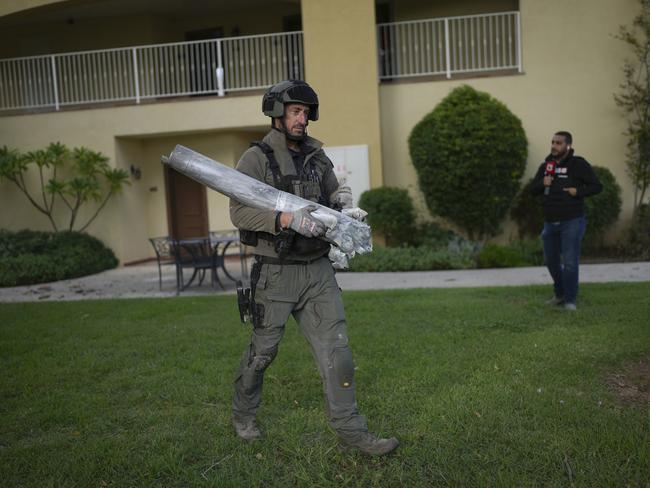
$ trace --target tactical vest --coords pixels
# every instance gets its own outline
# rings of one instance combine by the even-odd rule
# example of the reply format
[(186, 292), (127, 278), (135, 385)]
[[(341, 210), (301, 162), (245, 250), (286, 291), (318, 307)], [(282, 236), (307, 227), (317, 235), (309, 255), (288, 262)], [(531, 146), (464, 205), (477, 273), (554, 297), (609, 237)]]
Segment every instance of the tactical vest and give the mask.
[[(275, 188), (318, 203), (327, 206), (323, 178), (316, 170), (312, 162), (309, 167), (300, 168), (297, 175), (283, 175), (280, 168), (272, 147), (263, 141), (254, 141), (250, 145), (260, 148), (267, 158), (273, 178)], [(240, 237), (243, 244), (256, 247), (260, 238), (274, 243), (276, 252), (282, 257), (287, 251), (298, 255), (312, 255), (322, 251), (322, 255), (329, 251), (330, 244), (318, 238), (308, 238), (289, 230), (284, 230), (278, 235), (268, 233), (260, 231), (252, 231), (240, 230)], [(289, 249), (282, 248), (287, 245)]]

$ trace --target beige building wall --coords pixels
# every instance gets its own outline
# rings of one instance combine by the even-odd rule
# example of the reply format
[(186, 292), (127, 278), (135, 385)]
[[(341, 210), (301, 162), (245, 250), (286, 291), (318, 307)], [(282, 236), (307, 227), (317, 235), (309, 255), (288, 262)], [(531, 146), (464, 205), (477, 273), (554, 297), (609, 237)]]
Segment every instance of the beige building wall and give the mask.
[(125, 47), (146, 44), (155, 42), (154, 31), (154, 19), (149, 16), (142, 16), (117, 17), (110, 19), (107, 23), (106, 19), (85, 19), (69, 23), (65, 21), (31, 24), (24, 24), (4, 26), (0, 30), (0, 57), (5, 58), (72, 52), (99, 49)]
[(0, 4), (0, 16), (4, 16), (23, 11), (29, 10), (29, 9), (41, 7), (53, 4), (62, 3), (62, 0), (3, 0)]
[[(88, 18), (84, 17), (76, 18), (71, 14), (69, 18), (50, 21), (30, 21), (31, 12), (22, 12), (18, 18), (3, 18), (0, 9), (0, 58), (4, 58), (125, 47), (152, 44), (185, 41), (186, 32), (216, 28), (221, 28), (225, 37), (283, 32), (283, 17), (300, 14), (300, 5), (296, 2), (280, 2), (268, 1), (264, 8), (246, 9), (234, 4), (229, 6), (225, 4), (219, 12), (204, 14), (193, 12), (189, 3), (181, 15), (146, 14), (117, 15)], [(65, 5), (50, 6), (49, 9), (57, 8), (65, 11)]]
[[(133, 188), (117, 203), (121, 208), (120, 212), (124, 217), (119, 220), (122, 228), (121, 236), (128, 236), (128, 241), (122, 246), (126, 251), (124, 262), (134, 261), (153, 256), (153, 251), (147, 240), (152, 237), (169, 235), (167, 196), (165, 169), (160, 161), (161, 155), (168, 155), (177, 144), (181, 144), (233, 168), (252, 140), (261, 139), (265, 134), (258, 131), (239, 132), (235, 131), (224, 131), (141, 138), (121, 138), (117, 141), (118, 155), (133, 161), (140, 161), (141, 179), (132, 181)], [(214, 231), (232, 229), (228, 208), (228, 197), (208, 188), (207, 192), (209, 229)]]
[(440, 17), (472, 15), (490, 13), (512, 11), (518, 10), (519, 4), (519, 0), (488, 0), (476, 1), (438, 0), (431, 2), (419, 0), (400, 0), (392, 3), (393, 17), (395, 22)]
[[(529, 141), (529, 158), (524, 182), (531, 177), (549, 151), (552, 134), (558, 130), (567, 130), (573, 133), (575, 151), (593, 164), (610, 168), (623, 190), (623, 204), (622, 217), (612, 234), (616, 234), (630, 219), (633, 204), (631, 183), (625, 172), (626, 124), (622, 114), (615, 105), (612, 94), (617, 91), (622, 79), (622, 61), (629, 53), (621, 42), (613, 38), (620, 24), (629, 25), (637, 11), (638, 0), (598, 0), (565, 2), (561, 0), (520, 0), (524, 73), (520, 75), (444, 80), (430, 80), (399, 82), (380, 85), (380, 95), (384, 181), (386, 185), (408, 188), (421, 209), (425, 207), (417, 183), (417, 177), (410, 159), (407, 141), (412, 128), (455, 87), (465, 84), (489, 93), (507, 105), (509, 109), (521, 119)], [(513, 236), (513, 228), (506, 226), (502, 240)]]
[[(51, 142), (59, 141), (70, 147), (84, 146), (100, 152), (109, 158), (111, 166), (129, 171), (131, 165), (139, 167), (143, 176), (138, 180), (131, 178), (123, 193), (113, 198), (88, 230), (112, 248), (122, 263), (136, 261), (152, 254), (147, 238), (168, 234), (164, 175), (160, 160), (161, 155), (170, 153), (175, 144), (182, 144), (200, 151), (226, 164), (233, 165), (252, 140), (261, 138), (267, 130), (269, 120), (260, 112), (260, 93), (246, 96), (229, 97), (115, 107), (4, 117), (0, 117), (0, 144), (26, 151), (44, 148)], [(36, 211), (22, 194), (9, 183), (1, 183), (3, 210), (0, 214), (0, 228), (17, 229), (28, 228), (48, 230), (50, 226), (46, 217)], [(209, 191), (208, 197), (209, 227), (214, 230), (233, 227), (228, 218), (225, 197)], [(64, 209), (59, 205), (57, 219), (62, 225), (67, 221)], [(37, 174), (31, 174), (31, 189), (37, 190)], [(92, 207), (88, 207), (81, 220), (89, 216)]]
[[(465, 82), (496, 97), (521, 118), (529, 140), (529, 157), (526, 177), (531, 176), (547, 152), (552, 132), (561, 129), (573, 131), (576, 151), (594, 164), (610, 168), (623, 188), (624, 212), (618, 230), (631, 215), (632, 187), (624, 171), (625, 121), (611, 98), (622, 80), (621, 63), (628, 53), (622, 43), (612, 37), (621, 23), (629, 25), (638, 8), (637, 0), (520, 0), (524, 74), (447, 80), (415, 79), (378, 84), (373, 0), (301, 0), (307, 81), (318, 91), (321, 102), (321, 119), (310, 126), (310, 133), (330, 146), (369, 144), (371, 186), (387, 185), (408, 188), (420, 203), (416, 175), (409, 156), (407, 140), (412, 127), (455, 87)], [(88, 230), (111, 246), (124, 264), (152, 255), (147, 237), (168, 234), (164, 174), (159, 158), (181, 142), (227, 164), (234, 164), (251, 139), (259, 139), (268, 129), (268, 119), (260, 113), (260, 92), (217, 98), (197, 98), (124, 106), (87, 108), (57, 112), (0, 117), (0, 144), (26, 151), (41, 148), (56, 140), (72, 147), (82, 145), (103, 152), (114, 166), (128, 170), (132, 164), (141, 168), (142, 179), (133, 179), (122, 195), (113, 199), (95, 224)], [(32, 209), (24, 197), (8, 183), (1, 184), (0, 228), (49, 228), (46, 218)], [(210, 229), (230, 228), (225, 198), (211, 191), (208, 196)], [(429, 16), (415, 1), (395, 2), (401, 21), (415, 15)], [(441, 8), (439, 15), (456, 15), (452, 2), (422, 2), (423, 6)], [(492, 0), (496, 8), (510, 10), (510, 1)], [(148, 36), (156, 29), (167, 32), (165, 25), (151, 26)]]
[(310, 127), (310, 134), (331, 146), (364, 144), (369, 146), (370, 181), (371, 187), (383, 184), (379, 112), (376, 36), (374, 9), (374, 0), (330, 0), (326, 2), (319, 0), (301, 0), (303, 23), (306, 79), (318, 93), (320, 104), (320, 119)]

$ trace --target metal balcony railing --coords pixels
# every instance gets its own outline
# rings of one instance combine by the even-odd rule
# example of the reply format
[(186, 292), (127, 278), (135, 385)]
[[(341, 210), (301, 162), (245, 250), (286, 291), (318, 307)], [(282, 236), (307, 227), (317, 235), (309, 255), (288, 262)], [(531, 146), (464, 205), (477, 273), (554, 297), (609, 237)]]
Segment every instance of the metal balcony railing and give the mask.
[(302, 32), (286, 33), (239, 37), (60, 54), (0, 60), (0, 110), (30, 109), (51, 107), (57, 110), (63, 106), (132, 100), (138, 103), (144, 99), (191, 95), (216, 94), (220, 96), (232, 92), (265, 88), (281, 80), (291, 78), (303, 79), (303, 55)]
[(519, 12), (500, 13), (378, 24), (378, 55), (380, 80), (430, 75), (444, 75), (448, 78), (457, 73), (465, 73), (504, 70), (515, 70), (522, 71), (521, 56), (521, 33)]
[[(304, 79), (303, 35), (302, 31), (122, 48), (0, 60), (0, 111), (48, 108), (121, 101), (139, 102), (145, 99), (212, 94), (222, 95), (232, 92), (265, 88), (283, 79)], [(501, 13), (378, 24), (377, 35), (380, 80), (430, 75), (446, 75), (449, 79), (453, 74), (503, 70), (522, 70), (520, 12)]]

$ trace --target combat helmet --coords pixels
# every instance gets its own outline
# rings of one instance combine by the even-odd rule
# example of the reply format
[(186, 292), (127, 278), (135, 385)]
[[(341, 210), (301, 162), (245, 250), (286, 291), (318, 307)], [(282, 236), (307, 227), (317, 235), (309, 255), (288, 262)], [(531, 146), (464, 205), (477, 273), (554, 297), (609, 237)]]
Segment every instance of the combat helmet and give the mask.
[(285, 80), (271, 86), (263, 96), (262, 109), (264, 115), (273, 118), (281, 118), (284, 114), (284, 105), (288, 103), (299, 103), (310, 106), (310, 110), (308, 116), (308, 120), (314, 121), (318, 120), (318, 110), (319, 104), (316, 92), (305, 82), (301, 80)]

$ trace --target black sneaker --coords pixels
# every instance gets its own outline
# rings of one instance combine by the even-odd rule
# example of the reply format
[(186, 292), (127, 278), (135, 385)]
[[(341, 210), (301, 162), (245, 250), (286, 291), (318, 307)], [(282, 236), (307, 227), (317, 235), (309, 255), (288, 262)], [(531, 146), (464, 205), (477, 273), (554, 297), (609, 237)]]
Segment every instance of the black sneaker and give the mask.
[(349, 439), (341, 439), (341, 443), (340, 447), (342, 451), (347, 452), (354, 450), (357, 450), (364, 454), (372, 456), (380, 456), (388, 454), (393, 451), (399, 446), (399, 442), (395, 437), (387, 438), (379, 438), (372, 434), (367, 432), (365, 432)]

